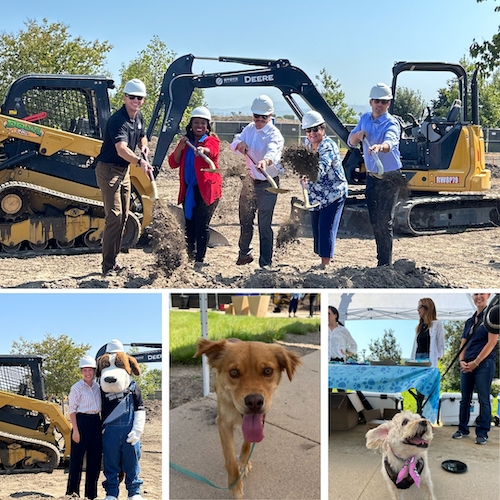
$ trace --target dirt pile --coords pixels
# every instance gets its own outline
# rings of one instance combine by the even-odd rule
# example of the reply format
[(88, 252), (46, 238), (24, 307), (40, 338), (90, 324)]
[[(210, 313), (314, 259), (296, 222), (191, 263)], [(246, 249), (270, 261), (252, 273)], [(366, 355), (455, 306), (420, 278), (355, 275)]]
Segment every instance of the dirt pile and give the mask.
[(175, 214), (169, 208), (164, 200), (157, 200), (153, 209), (153, 221), (150, 234), (151, 238), (151, 245), (155, 254), (158, 265), (167, 278), (178, 268), (187, 257), (184, 232), (179, 223)]

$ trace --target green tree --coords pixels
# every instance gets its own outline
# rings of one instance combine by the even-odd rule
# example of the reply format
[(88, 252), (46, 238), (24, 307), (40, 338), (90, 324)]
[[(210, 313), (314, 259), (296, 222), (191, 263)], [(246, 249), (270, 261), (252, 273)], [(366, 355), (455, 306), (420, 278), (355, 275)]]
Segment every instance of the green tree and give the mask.
[(404, 86), (397, 88), (394, 103), (393, 114), (399, 116), (408, 122), (412, 120), (408, 114), (412, 114), (417, 120), (420, 116), (427, 105), (419, 90), (414, 90)]
[[(483, 127), (495, 128), (500, 127), (500, 68), (498, 68), (487, 78), (478, 74), (479, 110), (479, 122)], [(458, 89), (458, 82), (456, 77), (447, 81), (447, 86), (438, 90), (438, 94), (436, 99), (431, 101), (432, 112), (434, 116), (445, 117), (454, 101), (459, 98)], [(468, 61), (465, 58), (460, 60), (460, 64), (464, 67), (467, 73), (469, 83), (471, 82), (473, 73), (475, 68), (474, 64)]]
[(66, 335), (60, 335), (55, 337), (47, 333), (43, 340), (39, 342), (27, 341), (21, 337), (19, 341), (14, 341), (12, 344), (11, 353), (38, 355), (45, 357), (43, 366), (47, 382), (47, 387), (48, 395), (53, 394), (59, 396), (63, 401), (65, 395), (69, 394), (72, 385), (78, 381), (81, 377), (80, 371), (78, 367), (80, 358), (87, 353), (91, 346), (90, 344), (77, 344), (71, 338)]
[(349, 107), (345, 102), (345, 93), (341, 90), (341, 86), (338, 80), (333, 80), (333, 78), (327, 71), (325, 67), (320, 71), (320, 75), (316, 77), (320, 86), (320, 93), (342, 123), (353, 123), (357, 122), (357, 117), (353, 108)]
[[(442, 374), (444, 373), (460, 349), (461, 339), (465, 323), (464, 321), (444, 321), (445, 339), (445, 352), (439, 363), (439, 367)], [(460, 392), (460, 368), (457, 360), (441, 383), (441, 392)]]
[(104, 65), (107, 53), (113, 48), (107, 41), (87, 41), (80, 37), (73, 38), (69, 31), (69, 25), (60, 22), (50, 23), (44, 18), (40, 24), (36, 20), (28, 19), (25, 23), (25, 29), (21, 29), (16, 33), (1, 32), (0, 37), (0, 103), (8, 87), (17, 78), (28, 73), (75, 74), (91, 75), (105, 73)]
[[(120, 82), (117, 93), (111, 99), (112, 106), (116, 109), (120, 108), (123, 103), (123, 89), (126, 82), (134, 78), (138, 78), (143, 81), (146, 86), (147, 93), (147, 97), (141, 109), (146, 125), (150, 122), (154, 108), (159, 96), (164, 75), (170, 65), (176, 57), (175, 52), (169, 50), (164, 42), (155, 34), (145, 49), (140, 51), (137, 56), (126, 65), (122, 64), (120, 71)], [(198, 106), (204, 105), (202, 89), (195, 89), (184, 114), (184, 117), (181, 123), (181, 127), (184, 127), (193, 109)]]
[(368, 357), (369, 360), (392, 360), (398, 363), (401, 361), (402, 350), (397, 342), (394, 334), (394, 330), (391, 329), (385, 330), (382, 339), (370, 340), (369, 346), (370, 354)]
[[(499, 27), (499, 32), (493, 35), (491, 41), (487, 40), (481, 43), (478, 42), (474, 39), (470, 49), (470, 55), (474, 58), (478, 58), (479, 60), (477, 64), (480, 71), (484, 76), (488, 76), (498, 68), (500, 61), (500, 25)], [(500, 12), (500, 6), (495, 6), (495, 12)], [(477, 0), (477, 4), (483, 1), (485, 0)]]
[[(154, 369), (149, 371), (146, 363), (139, 363), (139, 367), (141, 371), (141, 375), (138, 377), (133, 375), (133, 378), (139, 386), (144, 399), (146, 399), (148, 395), (154, 393), (155, 390), (160, 390), (162, 386), (162, 370)], [(131, 355), (140, 351), (137, 347), (133, 347), (127, 351), (127, 355)]]

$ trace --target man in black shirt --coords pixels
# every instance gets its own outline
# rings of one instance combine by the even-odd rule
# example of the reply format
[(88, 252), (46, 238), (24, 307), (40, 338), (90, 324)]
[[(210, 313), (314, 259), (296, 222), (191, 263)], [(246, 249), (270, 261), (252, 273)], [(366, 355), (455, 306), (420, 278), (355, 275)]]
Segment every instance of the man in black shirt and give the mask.
[[(146, 159), (149, 152), (142, 114), (140, 110), (146, 95), (145, 84), (136, 78), (127, 82), (124, 88), (124, 105), (111, 116), (106, 127), (104, 142), (97, 158), (96, 175), (98, 185), (102, 192), (105, 214), (105, 227), (103, 233), (102, 249), (103, 253), (102, 274), (106, 276), (122, 269), (116, 258), (120, 250), (123, 234), (129, 212), (131, 187), (129, 168), (129, 164), (138, 164), (147, 175), (152, 168)], [(141, 156), (134, 153), (139, 145)]]

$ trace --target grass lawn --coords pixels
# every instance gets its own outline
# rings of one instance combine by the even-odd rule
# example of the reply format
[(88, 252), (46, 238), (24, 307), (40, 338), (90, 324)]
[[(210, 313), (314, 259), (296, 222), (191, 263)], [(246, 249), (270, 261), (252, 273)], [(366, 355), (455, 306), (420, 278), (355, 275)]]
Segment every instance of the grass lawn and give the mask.
[[(287, 333), (296, 334), (305, 334), (320, 330), (320, 318), (305, 319), (291, 318), (260, 318), (248, 316), (240, 316), (224, 315), (214, 312), (208, 312), (208, 335), (211, 340), (219, 340), (225, 338), (238, 338), (242, 340), (248, 340), (270, 342), (277, 340), (282, 340)], [(171, 364), (201, 364), (201, 358), (192, 358), (196, 351), (196, 344), (201, 335), (200, 312), (170, 311), (170, 346)]]

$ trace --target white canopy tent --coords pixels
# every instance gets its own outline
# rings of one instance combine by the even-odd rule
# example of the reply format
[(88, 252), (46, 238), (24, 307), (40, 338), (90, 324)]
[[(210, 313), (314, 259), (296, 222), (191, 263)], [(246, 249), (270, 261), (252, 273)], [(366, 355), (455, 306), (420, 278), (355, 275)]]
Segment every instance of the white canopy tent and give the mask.
[(423, 290), (415, 292), (398, 291), (394, 292), (369, 292), (365, 291), (340, 293), (329, 293), (328, 304), (337, 308), (342, 321), (349, 320), (372, 320), (381, 319), (418, 320), (417, 306), (420, 299), (425, 298), (430, 298), (434, 301), (437, 311), (437, 318), (444, 321), (451, 320), (463, 321), (471, 317), (475, 310), (471, 293), (449, 291), (451, 292), (434, 292)]

